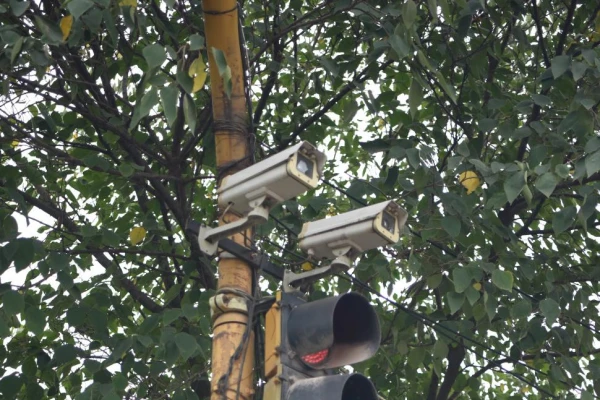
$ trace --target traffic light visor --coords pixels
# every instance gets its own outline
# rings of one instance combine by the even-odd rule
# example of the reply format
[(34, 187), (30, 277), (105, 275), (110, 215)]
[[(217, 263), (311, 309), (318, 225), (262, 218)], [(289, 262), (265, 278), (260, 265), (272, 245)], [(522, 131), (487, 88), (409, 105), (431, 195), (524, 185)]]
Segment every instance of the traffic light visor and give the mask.
[(364, 297), (356, 293), (348, 293), (338, 296), (319, 300), (299, 305), (291, 310), (287, 326), (288, 340), (292, 349), (306, 365), (316, 369), (333, 368), (362, 361), (372, 356), (378, 349), (381, 337), (380, 328), (377, 316), (373, 308)]
[(298, 381), (292, 385), (286, 398), (290, 400), (304, 400), (308, 399), (315, 400), (378, 400), (376, 389), (370, 380), (361, 374), (345, 375), (329, 376), (307, 379)]

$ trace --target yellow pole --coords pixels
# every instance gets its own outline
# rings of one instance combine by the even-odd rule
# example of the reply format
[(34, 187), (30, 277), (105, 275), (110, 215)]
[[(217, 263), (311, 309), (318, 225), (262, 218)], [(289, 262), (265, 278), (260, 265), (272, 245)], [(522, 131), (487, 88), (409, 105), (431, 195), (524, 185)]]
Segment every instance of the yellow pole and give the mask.
[[(249, 140), (247, 107), (244, 89), (244, 75), (239, 35), (237, 0), (203, 0), (206, 42), (208, 49), (216, 150), (217, 168), (231, 173), (243, 168), (251, 162)], [(229, 311), (218, 316), (213, 322), (212, 368), (211, 400), (235, 399), (244, 400), (252, 399), (254, 392), (253, 368), (254, 364), (254, 338), (250, 334), (244, 344), (244, 334), (247, 328), (248, 314), (237, 311)], [(218, 267), (218, 290), (230, 297), (252, 295), (253, 270), (245, 262), (234, 258), (221, 258)], [(232, 90), (230, 96), (226, 94), (224, 83), (212, 53), (213, 47), (223, 52), (231, 72), (231, 84)], [(238, 348), (246, 348), (246, 355), (239, 351), (240, 356), (236, 360), (232, 359)], [(232, 238), (237, 242), (244, 245), (244, 235), (238, 234)], [(221, 220), (230, 221), (237, 217), (228, 213), (222, 216)], [(247, 238), (252, 233), (248, 231)]]

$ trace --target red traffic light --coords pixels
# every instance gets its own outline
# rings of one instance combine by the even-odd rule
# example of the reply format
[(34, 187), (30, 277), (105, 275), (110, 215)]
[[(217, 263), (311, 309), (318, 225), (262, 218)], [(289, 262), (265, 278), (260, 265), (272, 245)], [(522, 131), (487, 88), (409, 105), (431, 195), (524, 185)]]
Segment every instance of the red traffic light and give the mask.
[(291, 310), (287, 324), (287, 336), (291, 348), (307, 366), (317, 369), (333, 368), (362, 361), (372, 356), (378, 349), (381, 336), (378, 318), (373, 308), (364, 297), (356, 293), (348, 293), (341, 295), (298, 305)]

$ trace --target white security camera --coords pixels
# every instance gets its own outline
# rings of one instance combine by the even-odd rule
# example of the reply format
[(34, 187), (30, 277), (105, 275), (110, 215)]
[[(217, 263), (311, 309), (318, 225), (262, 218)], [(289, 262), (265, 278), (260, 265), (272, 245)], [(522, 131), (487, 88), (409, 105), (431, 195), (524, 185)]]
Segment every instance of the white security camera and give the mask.
[(218, 204), (221, 209), (237, 214), (241, 219), (220, 226), (216, 228), (200, 227), (198, 235), (198, 242), (201, 250), (205, 253), (211, 255), (216, 253), (219, 240), (240, 232), (252, 226), (266, 222), (271, 208), (279, 203), (301, 194), (308, 190), (316, 187), (322, 174), (326, 156), (310, 143), (303, 141), (262, 161), (240, 171), (223, 179), (220, 186), (217, 190), (218, 196)]
[(223, 209), (229, 206), (229, 210), (242, 216), (246, 215), (253, 209), (260, 206), (270, 209), (276, 204), (297, 196), (317, 186), (327, 157), (310, 143), (303, 141), (262, 161), (232, 175), (225, 177), (217, 191), (218, 195), (218, 204)]
[(299, 246), (310, 256), (316, 259), (334, 259), (342, 255), (346, 256), (351, 260), (357, 257), (360, 253), (379, 246), (396, 243), (399, 239), (401, 231), (407, 219), (407, 214), (405, 210), (393, 201), (386, 201), (381, 203), (358, 209), (332, 217), (312, 222), (305, 223), (299, 236)]
[(285, 271), (283, 279), (283, 289), (287, 292), (297, 291), (299, 286), (311, 282), (340, 271), (349, 269), (352, 265), (352, 261), (361, 253), (379, 246), (396, 243), (407, 220), (407, 212), (393, 201), (386, 201), (381, 203), (365, 207), (332, 217), (313, 222), (305, 223), (298, 238), (300, 248), (308, 254), (310, 258), (318, 260), (333, 259), (329, 265), (305, 272), (297, 273)]

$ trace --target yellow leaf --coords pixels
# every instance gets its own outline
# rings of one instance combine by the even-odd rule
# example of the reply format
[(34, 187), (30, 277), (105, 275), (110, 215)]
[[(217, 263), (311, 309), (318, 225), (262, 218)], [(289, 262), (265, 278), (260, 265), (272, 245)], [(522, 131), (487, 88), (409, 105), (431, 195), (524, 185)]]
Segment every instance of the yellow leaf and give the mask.
[(137, 5), (137, 0), (121, 0), (119, 3), (120, 6), (125, 6), (136, 7)]
[(13, 140), (11, 143), (11, 147), (15, 148), (19, 145), (19, 141), (17, 140)]
[(465, 171), (460, 174), (459, 179), (460, 183), (467, 189), (467, 194), (471, 194), (473, 192), (479, 187), (481, 183), (479, 177), (475, 172), (471, 171)]
[(482, 287), (482, 284), (479, 282), (475, 282), (472, 286), (475, 290), (480, 291)]
[(69, 15), (62, 18), (61, 17), (60, 24), (60, 28), (62, 32), (63, 36), (63, 41), (65, 41), (68, 37), (70, 33), (72, 27), (73, 21), (73, 15)]
[(304, 262), (301, 266), (304, 271), (309, 271), (313, 269), (313, 265), (309, 262)]
[(203, 60), (201, 55), (192, 62), (188, 71), (188, 75), (193, 78), (194, 84), (192, 89), (192, 93), (194, 93), (201, 89), (204, 85), (207, 77), (206, 66)]
[(131, 230), (130, 235), (130, 241), (132, 245), (136, 245), (142, 241), (145, 237), (146, 233), (146, 230), (142, 227), (135, 227)]

